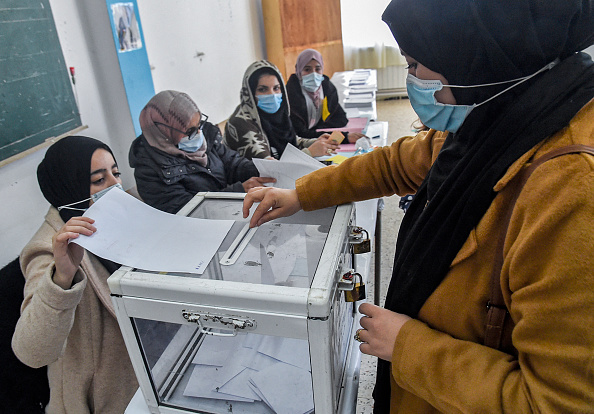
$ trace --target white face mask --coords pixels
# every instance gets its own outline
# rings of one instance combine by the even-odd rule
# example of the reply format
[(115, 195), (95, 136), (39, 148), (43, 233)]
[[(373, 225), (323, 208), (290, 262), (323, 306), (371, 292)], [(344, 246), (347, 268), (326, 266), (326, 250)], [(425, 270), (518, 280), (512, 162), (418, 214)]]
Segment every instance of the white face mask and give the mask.
[(104, 195), (110, 190), (114, 188), (117, 188), (123, 191), (125, 191), (120, 183), (117, 183), (113, 185), (97, 192), (93, 194), (88, 198), (83, 200), (58, 207), (58, 211), (63, 209), (78, 210), (83, 212), (87, 210), (86, 208), (82, 208), (70, 207), (70, 206), (82, 203), (91, 200), (95, 203)]

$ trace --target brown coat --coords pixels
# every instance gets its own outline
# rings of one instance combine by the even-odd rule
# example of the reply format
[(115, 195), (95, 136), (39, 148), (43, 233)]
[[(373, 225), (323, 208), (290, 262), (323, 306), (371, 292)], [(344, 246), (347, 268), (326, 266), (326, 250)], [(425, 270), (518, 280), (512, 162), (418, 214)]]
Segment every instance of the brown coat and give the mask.
[(23, 363), (33, 367), (48, 365), (48, 374), (50, 389), (50, 399), (46, 413), (123, 413), (138, 386), (113, 309), (106, 281), (109, 274), (96, 257), (86, 252), (70, 290), (63, 290), (51, 280), (55, 268), (52, 251), (52, 237), (64, 224), (55, 208), (50, 207), (43, 224), (21, 253), (20, 261), (26, 281), (20, 319), (17, 324), (12, 343), (13, 351)]
[[(594, 413), (594, 217), (594, 157), (586, 154), (562, 155), (538, 167), (526, 184), (515, 206), (504, 247), (505, 259), (500, 281), (506, 304), (514, 324), (511, 340), (518, 353), (518, 357), (482, 346), (491, 268), (496, 249), (499, 226), (511, 196), (507, 183), (528, 163), (555, 148), (573, 144), (594, 145), (594, 101), (590, 101), (572, 120), (570, 125), (532, 149), (515, 162), (494, 188), (498, 194), (453, 261), (446, 277), (421, 308), (418, 319), (407, 322), (398, 335), (392, 357), (392, 390), (391, 413)], [(323, 169), (296, 182), (298, 195), (304, 209), (309, 210), (352, 200), (406, 193), (421, 182), (442, 143), (439, 132), (430, 131), (414, 138), (401, 139), (390, 147), (348, 160), (335, 169)], [(341, 178), (326, 179), (329, 174), (340, 174)], [(331, 188), (338, 179), (341, 188)]]

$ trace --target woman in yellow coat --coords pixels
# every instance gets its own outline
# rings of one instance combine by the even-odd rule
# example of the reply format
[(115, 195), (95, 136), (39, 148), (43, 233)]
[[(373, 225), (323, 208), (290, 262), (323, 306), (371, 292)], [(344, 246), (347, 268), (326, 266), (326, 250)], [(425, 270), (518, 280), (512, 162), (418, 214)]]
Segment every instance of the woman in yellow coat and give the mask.
[[(244, 215), (253, 202), (261, 201), (251, 220), (252, 226), (302, 209), (308, 210), (374, 197), (417, 192), (399, 230), (393, 273), (384, 309), (366, 303), (359, 307), (364, 316), (356, 336), (363, 352), (379, 357), (374, 409), (375, 413), (594, 413), (594, 155), (584, 152), (561, 155), (539, 165), (521, 189), (517, 202), (512, 200), (518, 178), (543, 155), (570, 145), (594, 146), (594, 63), (589, 55), (579, 52), (594, 43), (594, 2), (590, 0), (550, 0), (546, 2), (486, 0), (393, 0), (383, 15), (410, 65), (407, 84), (410, 101), (423, 124), (432, 128), (429, 132), (400, 140), (391, 146), (346, 161), (338, 167), (319, 170), (297, 181), (296, 190), (254, 189), (246, 196)], [(487, 325), (488, 305), (492, 298), (491, 274), (495, 268), (494, 290), (503, 292), (502, 313), (505, 317), (500, 344), (491, 345)], [(445, 142), (435, 130), (449, 130)], [(505, 217), (510, 208), (512, 213), (507, 230)], [(495, 263), (499, 256), (503, 262), (500, 271)], [(501, 233), (503, 246), (497, 245)]]

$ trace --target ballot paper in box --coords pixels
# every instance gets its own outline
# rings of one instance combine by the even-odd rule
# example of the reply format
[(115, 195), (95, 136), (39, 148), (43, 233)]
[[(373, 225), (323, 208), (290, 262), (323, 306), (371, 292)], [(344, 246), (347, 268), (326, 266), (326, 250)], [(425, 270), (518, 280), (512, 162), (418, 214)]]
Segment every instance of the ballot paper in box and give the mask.
[[(210, 220), (235, 220), (203, 273), (158, 272), (123, 266), (108, 279), (117, 316), (145, 401), (151, 413), (181, 413), (185, 412), (216, 413), (335, 413), (352, 382), (346, 374), (349, 355), (357, 353), (353, 339), (356, 321), (356, 303), (346, 301), (344, 291), (353, 287), (347, 276), (354, 266), (354, 207), (348, 204), (312, 212), (303, 212), (250, 229), (248, 219), (242, 219), (243, 193), (198, 193), (177, 215)], [(196, 255), (197, 251), (187, 250), (186, 255)]]

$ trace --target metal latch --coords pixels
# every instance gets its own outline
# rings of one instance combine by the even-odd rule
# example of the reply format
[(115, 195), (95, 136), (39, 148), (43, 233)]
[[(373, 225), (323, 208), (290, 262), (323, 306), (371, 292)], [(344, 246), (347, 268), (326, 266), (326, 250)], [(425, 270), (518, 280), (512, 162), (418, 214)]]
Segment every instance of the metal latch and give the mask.
[[(345, 302), (353, 302), (364, 299), (366, 298), (366, 294), (365, 285), (362, 278), (361, 274), (353, 270), (349, 270), (348, 272), (343, 275), (339, 282), (338, 286), (339, 290), (344, 291), (345, 295)], [(360, 280), (357, 282), (356, 280)]]
[[(192, 322), (199, 325), (202, 333), (217, 336), (235, 336), (238, 330), (247, 331), (252, 331), (256, 329), (257, 325), (256, 321), (245, 317), (230, 315), (220, 315), (208, 313), (202, 313), (194, 311), (182, 310), (182, 315), (188, 322)], [(216, 332), (209, 329), (229, 331), (229, 333)]]
[(349, 238), (349, 242), (353, 247), (353, 253), (358, 254), (367, 253), (371, 251), (371, 245), (368, 232), (360, 226), (353, 226), (350, 233)]

